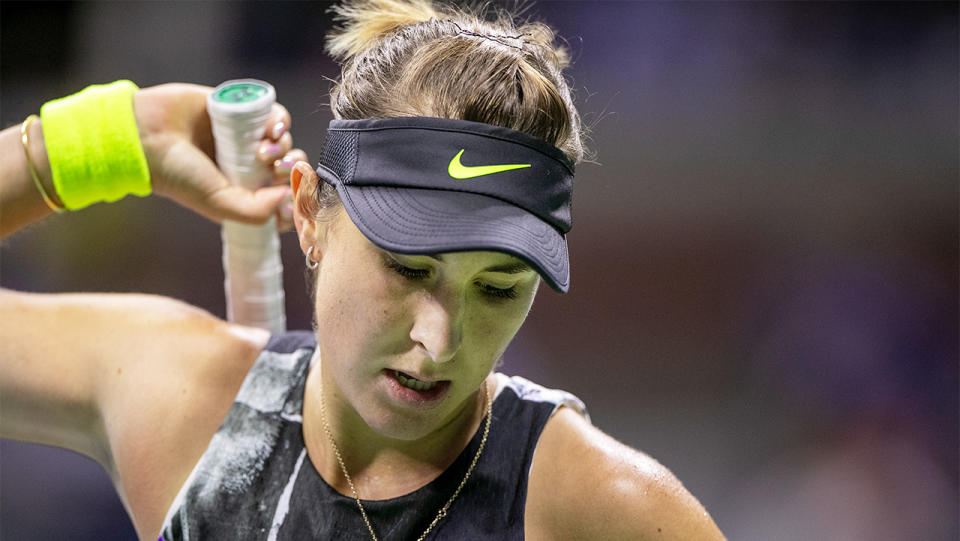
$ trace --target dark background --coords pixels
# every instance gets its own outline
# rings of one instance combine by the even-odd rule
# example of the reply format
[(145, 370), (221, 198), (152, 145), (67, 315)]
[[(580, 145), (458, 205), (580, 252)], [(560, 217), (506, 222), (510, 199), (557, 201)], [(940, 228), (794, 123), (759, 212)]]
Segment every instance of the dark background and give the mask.
[[(575, 62), (569, 74), (599, 162), (579, 166), (570, 247), (574, 288), (564, 297), (544, 288), (526, 325), (507, 353), (504, 371), (570, 390), (586, 401), (597, 426), (668, 465), (700, 499), (730, 540), (956, 540), (958, 533), (958, 12), (956, 3), (721, 3), (539, 2), (526, 15), (551, 23), (568, 42)], [(328, 119), (327, 91), (338, 69), (321, 51), (330, 20), (325, 3), (128, 2), (51, 4), (1, 3), (2, 126), (16, 125), (45, 102), (93, 84), (129, 77), (142, 87), (175, 80), (214, 85), (230, 78), (253, 77), (271, 81), (293, 117), (295, 142), (316, 159)], [(141, 291), (174, 296), (224, 315), (219, 228), (162, 198), (130, 199), (48, 219), (4, 241), (0, 255), (2, 286), (33, 291)], [(73, 453), (4, 440), (0, 446), (0, 539), (134, 539), (110, 482), (96, 464)], [(307, 328), (311, 319), (295, 236), (283, 239), (289, 326)]]

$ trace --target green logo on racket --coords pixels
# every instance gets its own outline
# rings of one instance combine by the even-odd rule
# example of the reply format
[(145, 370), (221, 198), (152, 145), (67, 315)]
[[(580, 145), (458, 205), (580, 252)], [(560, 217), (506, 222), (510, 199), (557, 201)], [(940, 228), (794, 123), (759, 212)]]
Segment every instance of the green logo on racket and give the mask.
[(247, 103), (255, 101), (268, 92), (267, 88), (261, 85), (253, 83), (235, 83), (224, 87), (214, 93), (214, 100), (219, 102), (232, 103)]

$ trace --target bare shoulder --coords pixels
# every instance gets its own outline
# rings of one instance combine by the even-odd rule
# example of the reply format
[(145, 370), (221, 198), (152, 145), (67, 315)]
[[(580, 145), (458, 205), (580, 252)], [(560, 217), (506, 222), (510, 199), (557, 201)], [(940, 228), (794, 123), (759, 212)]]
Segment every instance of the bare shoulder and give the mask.
[(248, 370), (270, 336), (266, 332), (229, 324), (205, 311), (173, 299), (151, 295), (129, 294), (42, 294), (0, 290), (0, 394), (3, 398), (2, 436), (68, 448), (87, 455), (101, 463), (112, 478), (142, 538), (150, 538), (160, 526), (166, 508), (224, 418)]
[[(112, 316), (116, 321), (124, 321), (123, 334), (112, 346), (110, 355), (103, 358), (100, 368), (98, 400), (112, 449), (136, 435), (136, 442), (154, 436), (168, 438), (182, 427), (189, 430), (198, 415), (209, 416), (211, 405), (228, 406), (251, 365), (270, 337), (267, 332), (228, 323), (203, 310), (173, 299), (144, 295), (124, 296), (112, 299), (117, 305)], [(149, 416), (150, 424), (140, 422)]]
[(269, 338), (266, 331), (230, 324), (205, 311), (178, 300), (150, 295), (106, 295), (93, 299), (122, 332), (117, 333), (109, 355), (100, 360), (97, 399), (103, 425), (103, 435), (110, 452), (110, 462), (105, 464), (141, 538), (156, 538), (167, 509), (225, 417), (249, 369)]
[(526, 511), (527, 537), (532, 540), (587, 539), (686, 540), (723, 540), (723, 536), (705, 509), (668, 469), (652, 458), (617, 441), (593, 426), (579, 414), (568, 408), (561, 408), (548, 422), (538, 443), (530, 473)]
[(111, 298), (115, 318), (130, 318), (116, 353), (99, 368), (101, 391), (98, 395), (104, 434), (110, 450), (111, 462), (105, 465), (133, 519), (141, 538), (155, 538), (168, 507), (225, 417), (249, 369), (269, 339), (269, 332), (228, 323), (203, 310), (173, 299), (143, 295)]

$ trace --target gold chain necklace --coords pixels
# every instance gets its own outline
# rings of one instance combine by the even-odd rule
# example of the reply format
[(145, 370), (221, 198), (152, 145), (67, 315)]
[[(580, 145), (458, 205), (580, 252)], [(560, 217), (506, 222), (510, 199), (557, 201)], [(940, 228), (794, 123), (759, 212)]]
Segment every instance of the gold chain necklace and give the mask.
[[(489, 387), (484, 381), (484, 387), (486, 406), (486, 420), (481, 443), (464, 477), (455, 491), (417, 541), (423, 541), (431, 530), (445, 517), (451, 505), (465, 485), (480, 457), (486, 443), (492, 419), (492, 402), (490, 398)], [(374, 541), (379, 541), (362, 504), (353, 482), (347, 471), (339, 449), (335, 442), (326, 419), (325, 403), (323, 396), (322, 382), (319, 387), (320, 399), (321, 418), (324, 431), (332, 447), (341, 470), (348, 483), (363, 519)]]

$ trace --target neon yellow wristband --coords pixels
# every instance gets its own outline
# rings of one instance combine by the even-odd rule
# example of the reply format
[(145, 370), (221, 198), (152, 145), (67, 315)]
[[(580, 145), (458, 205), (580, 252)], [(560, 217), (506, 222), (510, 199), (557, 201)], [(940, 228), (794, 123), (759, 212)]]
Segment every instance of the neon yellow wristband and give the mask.
[(66, 208), (76, 210), (100, 201), (113, 202), (129, 194), (144, 196), (151, 194), (149, 171), (133, 113), (132, 95), (139, 88), (127, 79), (104, 85), (93, 85), (76, 94), (46, 103), (41, 109), (42, 127), (55, 190)]

